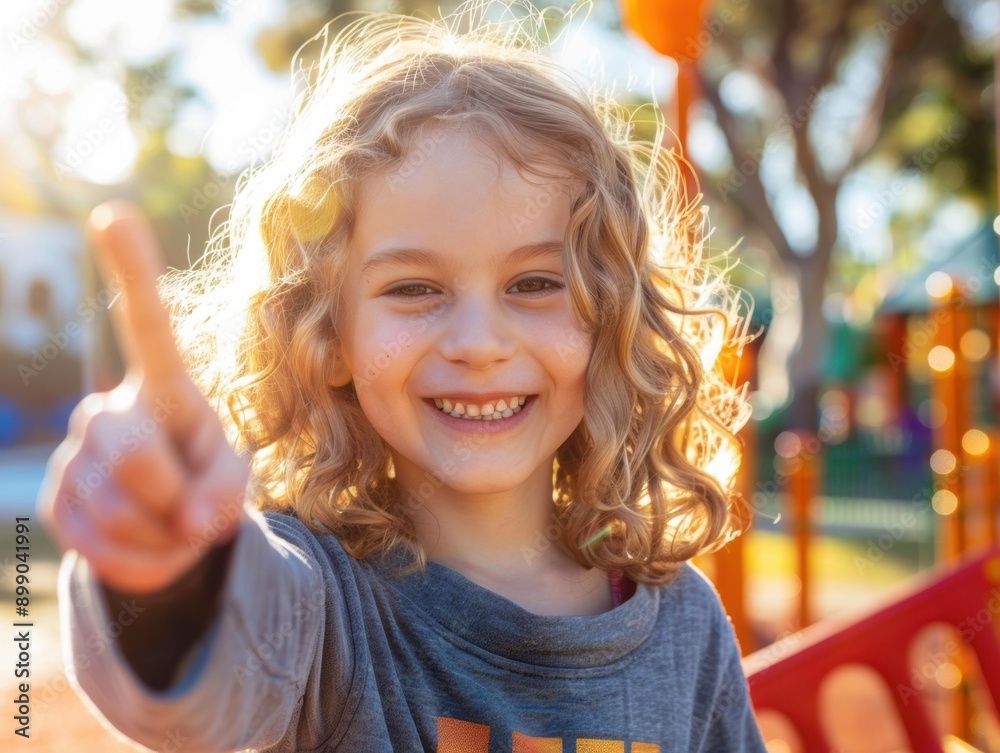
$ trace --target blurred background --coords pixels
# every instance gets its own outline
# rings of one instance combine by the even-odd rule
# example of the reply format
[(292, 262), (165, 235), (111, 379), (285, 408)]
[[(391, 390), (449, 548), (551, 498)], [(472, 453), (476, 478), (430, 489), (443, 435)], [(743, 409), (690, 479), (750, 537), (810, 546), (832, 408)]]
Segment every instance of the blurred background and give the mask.
[[(730, 357), (733, 377), (750, 383), (754, 415), (743, 433), (745, 457), (739, 488), (756, 512), (750, 532), (720, 554), (698, 561), (717, 583), (746, 654), (770, 666), (810, 644), (799, 631), (812, 625), (844, 624), (887, 608), (917, 578), (944, 571), (996, 542), (1000, 388), (994, 67), (1000, 4), (990, 0), (597, 0), (585, 12), (547, 14), (537, 33), (555, 41), (549, 53), (586, 82), (598, 82), (633, 112), (638, 137), (656, 139), (654, 107), (664, 113), (667, 144), (688, 156), (716, 229), (706, 251), (717, 256), (733, 246), (731, 281), (747, 290), (755, 341)], [(3, 513), (0, 592), (13, 615), (15, 516), (31, 516), (32, 602), (38, 677), (31, 749), (121, 749), (85, 712), (60, 675), (54, 590), (59, 556), (34, 519), (34, 503), (49, 455), (65, 434), (68, 415), (84, 393), (114, 387), (122, 368), (111, 343), (107, 309), (116, 292), (103, 286), (90, 261), (81, 225), (92, 207), (110, 197), (129, 197), (152, 217), (172, 267), (185, 267), (198, 257), (231, 199), (239, 173), (266, 157), (289, 117), (291, 57), (327, 22), (349, 11), (378, 10), (435, 17), (456, 3), (397, 0), (144, 0), (6, 0), (0, 7), (0, 333), (0, 509)], [(876, 752), (923, 750), (903, 712), (910, 691), (922, 697), (935, 743), (1000, 752), (991, 670), (979, 662), (957, 622), (979, 612), (971, 608), (944, 627), (928, 617), (908, 655), (912, 672), (901, 684), (860, 669), (821, 696), (844, 717), (828, 721), (831, 749)], [(768, 732), (772, 751), (821, 750), (775, 715)], [(934, 657), (957, 635), (962, 650)], [(993, 635), (1000, 600), (983, 623)], [(524, 13), (495, 5), (495, 18)], [(315, 43), (302, 50), (306, 62), (319, 50)], [(569, 8), (571, 3), (547, 2), (537, 7)]]

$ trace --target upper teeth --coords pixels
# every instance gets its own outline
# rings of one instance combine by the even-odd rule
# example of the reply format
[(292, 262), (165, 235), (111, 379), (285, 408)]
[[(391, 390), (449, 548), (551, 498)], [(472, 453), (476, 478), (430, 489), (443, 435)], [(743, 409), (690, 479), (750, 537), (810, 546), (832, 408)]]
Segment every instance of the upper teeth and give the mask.
[(456, 417), (462, 417), (470, 419), (478, 418), (486, 420), (490, 420), (508, 417), (519, 411), (526, 401), (526, 396), (517, 396), (508, 399), (504, 399), (479, 405), (473, 404), (468, 404), (455, 400), (434, 398), (435, 405), (440, 409)]

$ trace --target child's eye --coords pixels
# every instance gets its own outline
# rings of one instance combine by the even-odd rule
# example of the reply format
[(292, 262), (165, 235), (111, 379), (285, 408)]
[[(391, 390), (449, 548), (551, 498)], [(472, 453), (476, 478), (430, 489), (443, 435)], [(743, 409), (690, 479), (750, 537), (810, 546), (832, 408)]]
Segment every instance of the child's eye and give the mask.
[[(526, 296), (537, 297), (550, 289), (561, 289), (563, 285), (544, 278), (527, 278), (516, 283), (514, 287), (527, 286), (533, 287), (533, 289), (521, 292)], [(401, 285), (386, 292), (386, 295), (403, 299), (416, 300), (428, 294), (422, 291), (434, 291), (429, 286), (415, 283)]]
[(533, 286), (536, 285), (544, 285), (548, 287), (537, 287), (532, 290), (525, 292), (532, 297), (538, 297), (532, 294), (540, 294), (549, 289), (561, 289), (563, 285), (544, 278), (537, 277), (535, 278), (529, 278), (522, 280), (515, 284), (515, 287), (525, 285)]
[(415, 299), (421, 297), (422, 294), (411, 295), (404, 292), (407, 291), (432, 290), (428, 286), (417, 284), (405, 284), (392, 289), (386, 292), (386, 295), (407, 299)]

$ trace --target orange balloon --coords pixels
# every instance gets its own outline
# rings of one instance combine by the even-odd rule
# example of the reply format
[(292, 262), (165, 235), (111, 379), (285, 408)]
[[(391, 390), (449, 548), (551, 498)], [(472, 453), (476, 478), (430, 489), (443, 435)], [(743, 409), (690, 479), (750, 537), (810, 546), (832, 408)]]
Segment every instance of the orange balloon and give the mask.
[(699, 57), (710, 40), (710, 36), (703, 26), (703, 20), (713, 0), (621, 0), (623, 22), (658, 52), (678, 60), (693, 61)]

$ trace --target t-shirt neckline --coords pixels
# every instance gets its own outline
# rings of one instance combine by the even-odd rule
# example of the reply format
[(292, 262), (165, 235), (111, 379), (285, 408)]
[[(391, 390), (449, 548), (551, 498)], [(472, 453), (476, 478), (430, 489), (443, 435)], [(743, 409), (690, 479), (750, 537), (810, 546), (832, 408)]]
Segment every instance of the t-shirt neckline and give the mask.
[[(536, 665), (560, 668), (600, 667), (620, 660), (636, 649), (649, 637), (655, 624), (660, 601), (659, 589), (638, 583), (634, 595), (611, 610), (595, 615), (571, 616), (549, 616), (532, 613), (509, 599), (482, 586), (453, 569), (438, 562), (428, 561), (425, 576), (415, 573), (402, 576), (389, 574), (391, 587), (413, 607), (431, 618), (445, 629), (482, 650), (512, 660)], [(391, 556), (378, 567), (391, 568), (400, 558)]]

